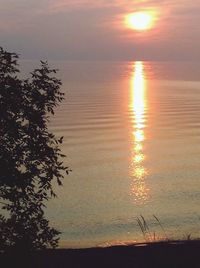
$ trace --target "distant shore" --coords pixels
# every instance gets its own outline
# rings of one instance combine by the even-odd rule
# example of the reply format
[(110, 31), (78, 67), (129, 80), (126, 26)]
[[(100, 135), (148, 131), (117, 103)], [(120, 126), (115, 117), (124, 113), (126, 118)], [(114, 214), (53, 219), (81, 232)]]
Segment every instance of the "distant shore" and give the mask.
[(192, 241), (181, 241), (159, 242), (143, 244), (137, 244), (126, 246), (116, 246), (104, 248), (76, 249), (62, 249), (38, 251), (28, 255), (18, 253), (16, 256), (5, 255), (1, 254), (0, 257), (0, 263), (2, 264), (2, 268), (7, 267), (17, 267), (52, 268), (56, 267), (57, 268), (67, 267), (72, 268), (80, 268), (84, 267), (91, 268), (113, 268), (111, 267), (120, 268), (175, 268), (200, 268), (200, 240), (194, 240)]

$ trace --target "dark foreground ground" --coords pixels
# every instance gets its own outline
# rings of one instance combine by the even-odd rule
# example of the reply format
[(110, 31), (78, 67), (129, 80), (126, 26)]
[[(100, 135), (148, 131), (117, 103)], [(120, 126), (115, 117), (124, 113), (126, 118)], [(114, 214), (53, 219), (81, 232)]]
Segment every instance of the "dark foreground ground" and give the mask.
[(25, 254), (17, 254), (17, 256), (12, 255), (0, 255), (0, 267), (3, 268), (9, 267), (44, 268), (62, 268), (60, 267), (79, 268), (85, 267), (92, 268), (104, 267), (115, 268), (142, 268), (146, 267), (151, 268), (200, 268), (200, 241), (181, 241), (176, 242), (171, 242), (153, 243), (145, 245), (119, 246), (104, 248), (81, 249), (71, 250), (70, 249), (46, 250), (41, 252), (33, 253), (29, 256)]

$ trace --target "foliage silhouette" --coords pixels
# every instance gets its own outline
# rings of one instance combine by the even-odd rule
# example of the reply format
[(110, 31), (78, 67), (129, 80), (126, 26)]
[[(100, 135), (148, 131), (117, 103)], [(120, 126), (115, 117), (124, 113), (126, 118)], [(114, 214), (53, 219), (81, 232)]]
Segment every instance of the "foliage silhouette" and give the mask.
[(69, 172), (69, 169), (63, 164), (62, 160), (64, 156), (59, 147), (64, 137), (58, 138), (52, 133), (48, 131), (49, 116), (54, 114), (54, 110), (64, 98), (64, 94), (60, 92), (61, 81), (54, 76), (57, 70), (51, 69), (46, 62), (41, 61), (41, 66), (33, 71), (30, 78), (24, 80), (19, 78), (18, 59), (18, 55), (14, 53), (9, 53), (0, 47), (0, 206), (1, 210), (0, 221), (0, 251), (15, 250), (34, 250), (57, 246), (60, 232), (49, 226), (49, 222), (44, 215), (45, 202), (51, 198), (56, 196), (52, 187), (52, 183), (55, 179), (59, 185), (62, 185), (62, 181), (64, 174)]

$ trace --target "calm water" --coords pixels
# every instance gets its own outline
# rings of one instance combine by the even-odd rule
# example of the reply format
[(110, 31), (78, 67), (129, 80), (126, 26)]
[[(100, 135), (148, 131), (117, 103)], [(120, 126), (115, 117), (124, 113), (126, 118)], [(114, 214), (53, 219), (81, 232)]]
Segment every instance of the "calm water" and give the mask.
[[(61, 246), (74, 247), (85, 247), (125, 243), (145, 240), (137, 223), (137, 217), (143, 215), (149, 224), (151, 231), (156, 233), (157, 239), (164, 238), (164, 234), (152, 215), (158, 216), (169, 238), (181, 238), (191, 233), (193, 237), (200, 236), (200, 65), (192, 63), (118, 62), (112, 63), (106, 62), (55, 62), (51, 64), (59, 68), (63, 84), (63, 89), (66, 93), (66, 100), (62, 103), (50, 125), (51, 130), (57, 134), (65, 137), (63, 151), (67, 156), (66, 163), (74, 171), (64, 180), (64, 187), (55, 188), (59, 199), (52, 200), (48, 205), (47, 214), (53, 224), (63, 232), (61, 236)], [(23, 66), (27, 66), (31, 63), (26, 62)]]

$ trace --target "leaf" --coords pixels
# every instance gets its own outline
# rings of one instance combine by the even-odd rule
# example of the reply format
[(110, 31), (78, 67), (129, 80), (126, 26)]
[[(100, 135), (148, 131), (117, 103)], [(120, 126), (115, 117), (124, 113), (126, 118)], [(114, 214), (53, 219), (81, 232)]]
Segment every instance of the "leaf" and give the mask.
[(11, 246), (16, 249), (31, 250), (41, 249), (49, 247), (56, 247), (58, 243), (58, 236), (60, 232), (50, 227), (43, 210), (48, 200), (56, 196), (53, 190), (53, 181), (57, 181), (58, 185), (62, 185), (62, 180), (66, 171), (68, 173), (68, 168), (63, 164), (62, 158), (66, 156), (61, 154), (58, 145), (63, 142), (63, 137), (58, 138), (48, 130), (48, 124), (51, 114), (53, 115), (56, 108), (63, 99), (63, 94), (60, 90), (61, 81), (54, 76), (58, 70), (49, 68), (47, 61), (41, 61), (40, 67), (33, 70), (30, 78), (22, 79), (18, 77), (18, 55), (6, 51), (0, 47), (0, 136), (0, 164), (1, 168), (0, 179), (0, 199), (6, 202), (1, 206), (6, 211), (7, 219), (0, 215), (0, 235), (4, 238), (0, 245), (0, 251), (4, 251)]

